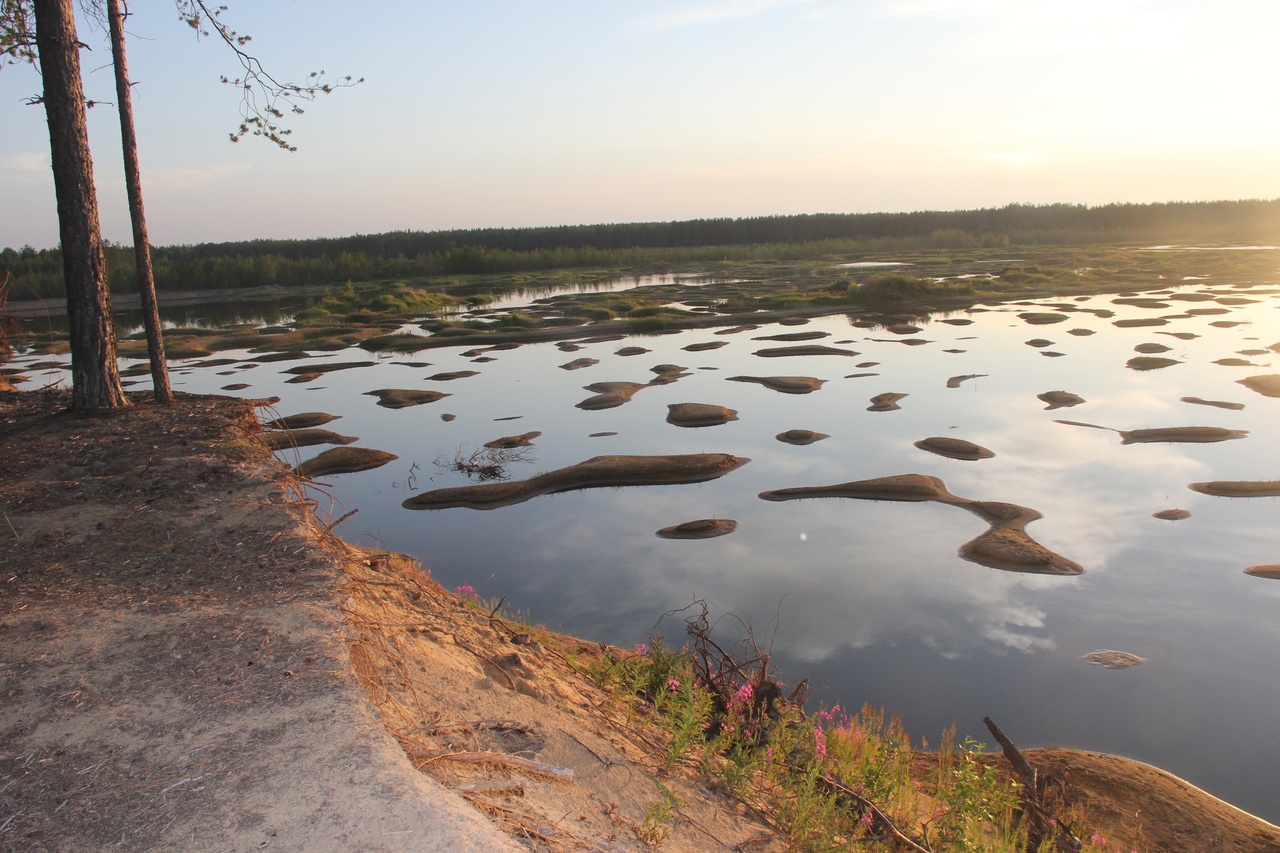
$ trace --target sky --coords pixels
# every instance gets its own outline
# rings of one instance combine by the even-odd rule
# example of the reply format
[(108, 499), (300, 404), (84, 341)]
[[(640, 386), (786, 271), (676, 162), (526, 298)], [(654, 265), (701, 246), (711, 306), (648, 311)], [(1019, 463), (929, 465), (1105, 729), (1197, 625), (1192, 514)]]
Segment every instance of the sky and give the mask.
[[(788, 214), (972, 209), (1010, 204), (1152, 202), (1280, 197), (1280, 76), (1274, 60), (1280, 5), (1272, 0), (721, 0), (606, 3), (571, 0), (383, 1), (353, 6), (337, 0), (226, 0), (225, 22), (254, 40), (247, 46), (278, 79), (298, 82), (322, 68), (330, 81), (349, 74), (365, 82), (317, 100), (287, 122), (299, 151), (286, 154), (262, 139), (228, 140), (239, 121), (240, 94), (218, 78), (239, 73), (233, 54), (215, 38), (198, 39), (167, 0), (134, 4), (127, 47), (149, 231), (154, 245), (485, 227), (507, 227)], [(40, 90), (40, 77), (27, 65), (0, 68), (0, 246), (50, 248), (59, 240), (43, 109), (24, 103)], [(87, 98), (102, 102), (88, 113), (104, 238), (130, 242), (110, 53), (103, 28), (80, 14)]]

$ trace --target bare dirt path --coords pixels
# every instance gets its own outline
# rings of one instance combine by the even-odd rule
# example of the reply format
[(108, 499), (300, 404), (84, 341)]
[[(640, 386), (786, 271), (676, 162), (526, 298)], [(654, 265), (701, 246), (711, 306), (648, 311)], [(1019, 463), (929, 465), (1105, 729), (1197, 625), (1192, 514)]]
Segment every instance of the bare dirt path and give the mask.
[(473, 808), (412, 768), (360, 692), (345, 646), (333, 560), (285, 492), (287, 470), (261, 451), (251, 407), (222, 398), (183, 398), (171, 410), (144, 403), (122, 413), (92, 417), (65, 414), (60, 394), (0, 394), (0, 508), (0, 704), (0, 848), (7, 850), (494, 850), (513, 845)]

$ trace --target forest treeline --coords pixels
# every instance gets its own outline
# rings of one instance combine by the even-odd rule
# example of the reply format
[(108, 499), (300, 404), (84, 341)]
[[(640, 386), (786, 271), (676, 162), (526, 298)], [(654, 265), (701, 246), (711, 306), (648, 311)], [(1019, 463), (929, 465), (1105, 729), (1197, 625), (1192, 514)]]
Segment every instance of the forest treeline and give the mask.
[[(820, 214), (523, 228), (495, 228), (423, 232), (407, 231), (304, 240), (268, 240), (153, 247), (156, 285), (161, 291), (311, 285), (350, 281), (401, 280), (478, 273), (510, 273), (565, 268), (628, 268), (773, 258), (787, 260), (828, 255), (850, 255), (954, 248), (1142, 242), (1269, 243), (1280, 240), (1280, 199), (1089, 206), (1062, 204), (1009, 206), (977, 210), (855, 214)], [(28, 247), (0, 249), (0, 276), (9, 271), (12, 299), (63, 294), (61, 251)], [(106, 246), (110, 286), (119, 292), (137, 289), (132, 248), (118, 244)]]

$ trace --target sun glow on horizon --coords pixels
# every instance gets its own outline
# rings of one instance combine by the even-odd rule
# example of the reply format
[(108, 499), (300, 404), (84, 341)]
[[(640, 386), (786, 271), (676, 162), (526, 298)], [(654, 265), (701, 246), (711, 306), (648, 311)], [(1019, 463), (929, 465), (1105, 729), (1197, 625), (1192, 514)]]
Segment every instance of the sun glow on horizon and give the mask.
[[(225, 132), (237, 122), (235, 95), (216, 82), (229, 58), (210, 44), (196, 44), (165, 13), (139, 9), (130, 48), (151, 233), (161, 243), (342, 235), (385, 230), (663, 220), (808, 212), (859, 212), (996, 207), (1013, 202), (1087, 204), (1280, 197), (1280, 110), (1273, 109), (1273, 34), (1280, 30), (1280, 3), (1224, 0), (1211, 8), (1184, 0), (871, 0), (710, 0), (633, 8), (510, 7), (488, 0), (463, 9), (396, 5), (377, 42), (346, 39), (335, 15), (291, 16), (271, 2), (228, 11), (280, 76), (325, 63), (366, 77), (366, 84), (309, 105), (295, 123), (299, 153), (287, 156), (251, 140), (229, 146)], [(11, 65), (0, 78), (0, 115), (12, 154), (0, 161), (0, 245), (53, 245), (57, 238), (45, 123), (19, 100), (40, 86), (32, 70)], [(88, 117), (107, 239), (129, 240), (113, 109), (104, 105)], [(87, 66), (88, 97), (111, 102), (109, 75)], [(82, 25), (81, 37), (92, 42), (102, 34)], [(421, 67), (406, 68), (405, 57), (421, 55)]]

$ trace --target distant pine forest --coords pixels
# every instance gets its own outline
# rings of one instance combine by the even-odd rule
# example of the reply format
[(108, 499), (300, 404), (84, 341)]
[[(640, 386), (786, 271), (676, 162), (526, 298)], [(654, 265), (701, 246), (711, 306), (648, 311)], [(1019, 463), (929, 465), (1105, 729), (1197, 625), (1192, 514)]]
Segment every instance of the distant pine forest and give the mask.
[[(388, 233), (305, 240), (267, 240), (154, 247), (152, 253), (156, 288), (167, 291), (320, 285), (384, 280), (411, 282), (472, 274), (515, 274), (554, 269), (656, 271), (724, 262), (818, 259), (833, 256), (846, 260), (892, 260), (893, 253), (1029, 246), (1172, 243), (1235, 244), (1280, 242), (1280, 199), (1089, 206), (1064, 204), (1021, 205), (967, 211), (851, 214), (815, 214), (637, 223)], [(8, 271), (11, 300), (58, 296), (65, 294), (59, 249), (0, 249), (0, 278)], [(105, 248), (110, 287), (115, 291), (137, 290), (132, 247), (112, 243)]]

